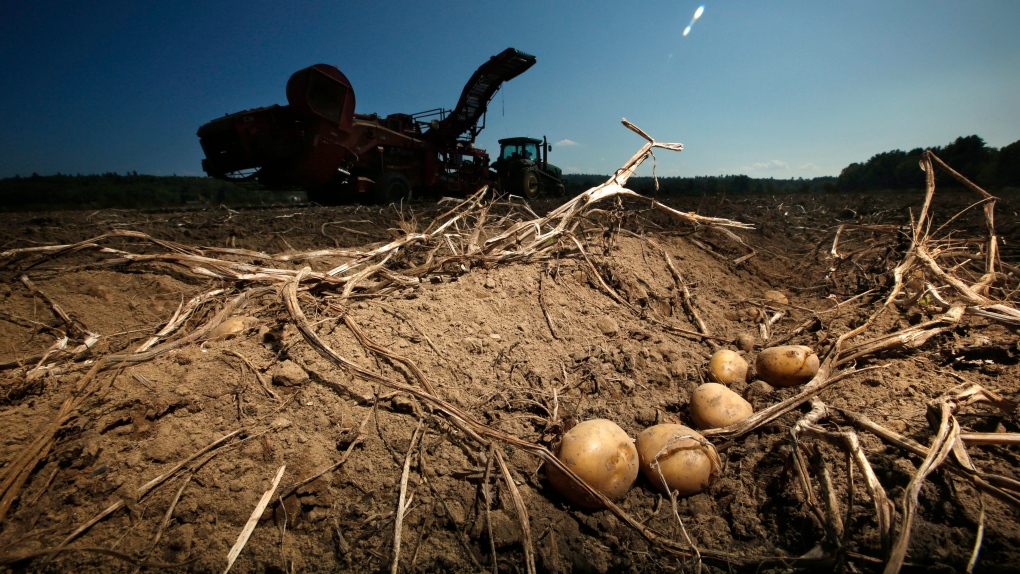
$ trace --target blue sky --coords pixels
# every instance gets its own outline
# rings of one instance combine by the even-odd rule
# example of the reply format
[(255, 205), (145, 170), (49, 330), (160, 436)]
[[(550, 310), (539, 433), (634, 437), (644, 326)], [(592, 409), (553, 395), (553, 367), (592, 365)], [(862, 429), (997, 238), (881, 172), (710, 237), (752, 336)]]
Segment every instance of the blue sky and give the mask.
[(990, 146), (1003, 147), (1020, 138), (1020, 1), (754, 1), (704, 2), (705, 11), (686, 38), (681, 34), (701, 2), (520, 1), (198, 2), (10, 2), (0, 23), (0, 176), (65, 173), (201, 174), (197, 127), (224, 114), (286, 101), (284, 89), (291, 72), (318, 62), (337, 65), (353, 83), (359, 112), (385, 114), (454, 106), (467, 78), (487, 58), (510, 46), (537, 56), (537, 64), (495, 95), (478, 145), (495, 154), (498, 138), (520, 135), (547, 136), (554, 146), (549, 160), (572, 173), (610, 173), (643, 143), (619, 124), (624, 116), (661, 141), (685, 143), (683, 153), (658, 153), (658, 174), (683, 176), (733, 174), (780, 178), (837, 175), (844, 166), (884, 151), (946, 144), (961, 135), (979, 134)]

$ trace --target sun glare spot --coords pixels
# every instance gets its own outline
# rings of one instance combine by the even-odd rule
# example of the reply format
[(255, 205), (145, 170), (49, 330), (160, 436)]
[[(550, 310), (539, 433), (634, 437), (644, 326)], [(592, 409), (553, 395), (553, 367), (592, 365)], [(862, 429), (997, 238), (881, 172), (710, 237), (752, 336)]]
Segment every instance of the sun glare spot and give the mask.
[(704, 11), (704, 5), (700, 5), (696, 10), (688, 26), (684, 30), (682, 36), (684, 37), (688, 36), (692, 28), (695, 23), (702, 15)]

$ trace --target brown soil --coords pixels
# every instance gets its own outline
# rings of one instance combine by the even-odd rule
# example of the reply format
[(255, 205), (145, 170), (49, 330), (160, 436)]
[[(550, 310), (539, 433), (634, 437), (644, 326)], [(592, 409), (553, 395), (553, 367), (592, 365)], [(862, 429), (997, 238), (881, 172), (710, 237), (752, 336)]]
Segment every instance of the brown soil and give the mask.
[[(117, 230), (137, 230), (157, 240), (117, 235), (66, 251), (4, 253), (1, 312), (0, 463), (9, 469), (38, 438), (54, 434), (52, 444), (29, 471), (0, 529), (0, 558), (9, 568), (48, 571), (134, 571), (137, 563), (175, 564), (173, 571), (221, 572), (240, 532), (281, 467), (286, 466), (279, 489), (231, 571), (388, 571), (393, 558), (395, 509), (406, 476), (400, 567), (405, 571), (496, 571), (526, 571), (523, 523), (493, 452), (457, 428), (444, 408), (339, 369), (306, 342), (284, 304), (281, 281), (211, 276), (212, 265), (164, 259), (127, 261), (123, 254), (168, 254), (186, 247), (229, 247), (274, 255), (325, 249), (368, 250), (423, 228), (441, 213), (441, 206), (417, 203), (410, 209), (347, 207), (142, 213), (133, 210), (0, 215), (0, 250), (70, 244)], [(708, 330), (728, 349), (739, 334), (752, 335), (756, 351), (780, 341), (808, 345), (824, 357), (839, 336), (858, 326), (881, 306), (909, 241), (902, 229), (844, 229), (838, 252), (853, 255), (831, 272), (830, 248), (839, 223), (904, 226), (919, 212), (923, 195), (906, 196), (716, 197), (669, 199), (676, 209), (752, 223), (755, 229), (733, 231), (746, 245), (717, 229), (691, 226), (638, 204), (607, 205), (577, 230), (592, 264), (568, 241), (552, 257), (457, 264), (395, 289), (340, 296), (341, 286), (303, 291), (298, 300), (316, 333), (335, 351), (361, 368), (421, 389), (410, 363), (420, 368), (441, 398), (482, 424), (533, 444), (554, 448), (563, 429), (586, 418), (611, 418), (632, 436), (656, 422), (690, 423), (687, 400), (702, 381), (712, 348), (707, 340), (678, 331), (699, 331), (659, 249), (668, 252)], [(802, 441), (818, 501), (822, 460), (831, 478), (845, 529), (839, 550), (807, 502), (793, 463), (790, 429), (810, 408), (805, 404), (741, 437), (714, 441), (726, 466), (707, 491), (678, 500), (677, 511), (642, 477), (619, 504), (621, 511), (681, 548), (689, 548), (681, 523), (710, 570), (779, 571), (798, 566), (782, 559), (808, 555), (804, 569), (880, 571), (885, 558), (871, 498), (856, 467), (849, 487), (845, 452), (819, 440)], [(818, 395), (827, 406), (863, 414), (883, 426), (929, 446), (935, 431), (925, 416), (930, 401), (968, 382), (1013, 399), (1020, 398), (1017, 329), (970, 315), (916, 349), (888, 350), (862, 357), (851, 367), (883, 366), (842, 380)], [(495, 440), (524, 503), (538, 571), (673, 571), (693, 563), (671, 553), (608, 511), (574, 509), (548, 485), (541, 458)], [(983, 506), (985, 526), (977, 570), (1020, 571), (1018, 508), (977, 492), (968, 480), (938, 469), (923, 483), (906, 558), (908, 568), (962, 572), (971, 556)], [(99, 358), (133, 351), (165, 324), (183, 302), (222, 287), (167, 339), (177, 341), (207, 324), (238, 292), (261, 285), (235, 312), (237, 330), (188, 342), (142, 361), (127, 362), (95, 372), (87, 392), (74, 393)], [(859, 429), (863, 450), (896, 507), (894, 534), (900, 533), (904, 492), (922, 459)], [(1019, 480), (1020, 446), (969, 446), (977, 469)], [(202, 255), (266, 267), (327, 271), (351, 259), (337, 254), (284, 262), (205, 249)], [(966, 431), (1020, 432), (1017, 415), (971, 406), (957, 416)], [(923, 302), (885, 314), (860, 340), (908, 328), (939, 314)], [(1017, 266), (1015, 197), (998, 203), (1003, 263)], [(759, 410), (798, 393), (759, 382), (731, 386)], [(87, 331), (101, 336), (91, 349), (73, 357), (67, 352), (29, 373), (63, 332), (71, 352)], [(974, 199), (968, 193), (941, 190), (936, 196), (936, 227)], [(198, 457), (150, 491), (139, 489), (217, 440), (237, 431), (223, 446)], [(44, 554), (113, 503), (124, 505), (79, 534), (60, 555)], [(981, 211), (952, 222), (961, 237), (983, 237)], [(496, 204), (490, 211), (486, 236), (524, 212)], [(345, 318), (388, 352), (410, 360), (402, 363), (361, 345)], [(74, 329), (59, 320), (44, 295), (70, 315)], [(295, 490), (291, 486), (344, 460), (343, 464)], [(63, 421), (57, 417), (67, 398), (81, 397)], [(559, 204), (542, 200), (530, 206), (541, 215)], [(464, 242), (473, 229), (452, 230), (451, 242)], [(761, 323), (784, 311), (763, 340)], [(1015, 295), (993, 290), (990, 295), (1004, 301)]]

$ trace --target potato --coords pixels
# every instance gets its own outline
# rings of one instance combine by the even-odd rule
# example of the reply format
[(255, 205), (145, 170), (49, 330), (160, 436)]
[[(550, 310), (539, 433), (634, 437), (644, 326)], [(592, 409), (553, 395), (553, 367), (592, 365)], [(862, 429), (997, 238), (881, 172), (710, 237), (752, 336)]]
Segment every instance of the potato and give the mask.
[(748, 364), (739, 354), (734, 351), (723, 349), (714, 353), (709, 362), (709, 378), (713, 381), (718, 383), (729, 384), (746, 381), (748, 372)]
[(693, 394), (690, 401), (690, 409), (691, 415), (697, 427), (702, 430), (725, 427), (737, 422), (753, 414), (753, 406), (738, 394), (725, 386), (717, 383), (705, 383), (698, 387)]
[(669, 490), (676, 491), (679, 496), (686, 496), (700, 492), (709, 486), (717, 478), (722, 466), (717, 452), (714, 447), (697, 432), (685, 426), (677, 424), (660, 424), (645, 429), (637, 438), (636, 444), (640, 460), (642, 473), (660, 490), (668, 494)]
[(734, 342), (738, 349), (745, 351), (750, 351), (754, 349), (755, 340), (754, 336), (747, 333), (742, 333), (737, 336)]
[(789, 387), (805, 384), (813, 378), (819, 369), (819, 358), (810, 347), (799, 345), (787, 345), (765, 349), (756, 357), (755, 368), (758, 378), (774, 386)]
[[(577, 424), (562, 436), (557, 456), (566, 466), (596, 490), (611, 500), (619, 500), (630, 490), (638, 475), (638, 454), (632, 438), (614, 422), (604, 419), (593, 419)], [(550, 484), (573, 503), (586, 508), (602, 508), (601, 502), (579, 487), (569, 476), (550, 465), (547, 474)]]
[(209, 340), (224, 340), (235, 336), (244, 331), (245, 326), (244, 317), (234, 316), (227, 319), (218, 325), (209, 333)]

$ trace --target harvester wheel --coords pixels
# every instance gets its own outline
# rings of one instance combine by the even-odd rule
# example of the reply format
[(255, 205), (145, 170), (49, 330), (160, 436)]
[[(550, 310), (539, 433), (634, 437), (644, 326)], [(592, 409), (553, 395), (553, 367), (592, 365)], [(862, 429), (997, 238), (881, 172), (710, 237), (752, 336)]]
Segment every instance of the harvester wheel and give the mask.
[(400, 202), (408, 203), (412, 197), (412, 190), (409, 181), (406, 176), (398, 173), (389, 173), (384, 176), (376, 188), (376, 195), (379, 202), (384, 204)]
[(527, 198), (532, 199), (538, 196), (541, 190), (541, 183), (538, 174), (533, 170), (522, 171), (519, 181), (518, 191)]

